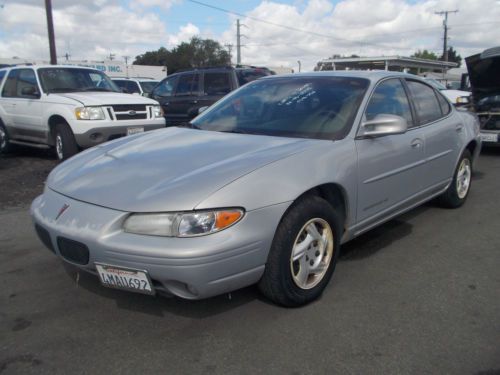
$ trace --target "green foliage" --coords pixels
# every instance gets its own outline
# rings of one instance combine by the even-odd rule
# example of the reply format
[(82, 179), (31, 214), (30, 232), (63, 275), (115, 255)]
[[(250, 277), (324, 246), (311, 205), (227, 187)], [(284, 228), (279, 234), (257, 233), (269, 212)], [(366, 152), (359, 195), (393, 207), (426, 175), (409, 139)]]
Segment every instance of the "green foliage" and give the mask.
[(167, 66), (169, 74), (179, 70), (184, 69), (207, 66), (230, 65), (230, 58), (229, 54), (219, 42), (209, 39), (202, 39), (198, 37), (193, 37), (189, 43), (183, 42), (169, 51), (163, 47), (156, 51), (150, 51), (136, 57), (134, 64), (139, 65), (154, 65)]
[[(460, 67), (461, 66), (462, 58), (452, 46), (451, 45), (448, 49), (448, 61), (450, 62), (454, 62), (458, 63), (458, 67)], [(444, 60), (444, 56), (441, 56), (440, 60)]]
[(436, 54), (425, 49), (423, 50), (419, 50), (412, 55), (411, 57), (426, 59), (433, 60), (438, 60), (438, 56)]

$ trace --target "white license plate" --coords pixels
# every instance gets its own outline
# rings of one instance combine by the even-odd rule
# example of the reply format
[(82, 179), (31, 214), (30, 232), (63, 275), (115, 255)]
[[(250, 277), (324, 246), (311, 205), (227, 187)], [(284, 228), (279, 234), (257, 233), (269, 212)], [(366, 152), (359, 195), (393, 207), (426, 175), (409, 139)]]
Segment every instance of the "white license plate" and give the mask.
[(155, 294), (151, 281), (147, 272), (145, 271), (127, 268), (95, 263), (101, 283), (107, 287), (137, 292), (151, 295)]
[(131, 128), (127, 128), (127, 135), (131, 135), (144, 132), (144, 127), (129, 127)]
[(480, 134), (482, 142), (498, 142), (498, 134), (494, 133), (482, 133)]

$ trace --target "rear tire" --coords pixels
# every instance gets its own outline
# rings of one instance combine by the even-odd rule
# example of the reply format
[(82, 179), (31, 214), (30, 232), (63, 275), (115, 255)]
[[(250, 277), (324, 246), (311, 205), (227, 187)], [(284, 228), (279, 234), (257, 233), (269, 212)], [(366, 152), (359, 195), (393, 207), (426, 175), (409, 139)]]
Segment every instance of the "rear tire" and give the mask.
[(8, 153), (12, 151), (14, 147), (10, 142), (10, 139), (6, 129), (0, 119), (0, 154), (4, 154)]
[(57, 124), (55, 127), (54, 139), (56, 156), (61, 161), (66, 160), (80, 151), (77, 144), (73, 133), (70, 128), (67, 124)]
[(263, 275), (259, 283), (260, 290), (268, 298), (281, 306), (294, 307), (304, 305), (318, 298), (322, 293), (332, 276), (340, 249), (340, 239), (342, 232), (342, 224), (339, 214), (335, 212), (328, 202), (318, 196), (307, 196), (297, 201), (286, 213), (282, 219), (276, 231)]
[(438, 203), (442, 206), (448, 208), (458, 208), (464, 204), (468, 196), (470, 189), (472, 173), (472, 158), (469, 150), (465, 150), (462, 155), (455, 170), (453, 178), (448, 188), (438, 199)]

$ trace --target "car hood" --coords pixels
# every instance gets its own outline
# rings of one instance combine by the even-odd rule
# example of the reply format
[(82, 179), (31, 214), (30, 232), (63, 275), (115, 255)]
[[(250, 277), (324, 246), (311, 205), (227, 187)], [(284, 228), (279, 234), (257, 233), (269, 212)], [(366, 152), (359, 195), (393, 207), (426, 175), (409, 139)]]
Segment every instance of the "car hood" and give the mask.
[(94, 92), (90, 91), (88, 92), (79, 92), (65, 93), (49, 94), (59, 96), (77, 101), (86, 106), (114, 105), (129, 104), (142, 104), (151, 105), (158, 104), (156, 101), (142, 96), (122, 93), (110, 92)]
[(268, 164), (306, 149), (321, 141), (256, 135), (224, 133), (173, 127), (123, 138), (86, 150), (60, 165), (49, 175), (47, 186), (53, 190), (74, 199), (118, 210), (133, 212), (152, 212), (190, 210), (207, 197), (238, 178)]
[(465, 59), (469, 75), (469, 77), (474, 99), (479, 100), (486, 96), (488, 96), (500, 93), (500, 47), (496, 47), (484, 51), (483, 53), (470, 56)]

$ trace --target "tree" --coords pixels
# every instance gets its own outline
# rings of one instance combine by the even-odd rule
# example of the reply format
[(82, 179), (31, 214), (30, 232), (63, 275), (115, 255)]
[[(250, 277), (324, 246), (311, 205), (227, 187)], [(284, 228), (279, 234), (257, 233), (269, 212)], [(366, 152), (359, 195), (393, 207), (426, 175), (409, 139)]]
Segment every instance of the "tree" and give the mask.
[(433, 52), (427, 51), (429, 50), (423, 49), (425, 50), (419, 50), (412, 55), (411, 57), (426, 59), (433, 60), (438, 60), (438, 56)]
[[(458, 65), (459, 68), (461, 66), (462, 58), (452, 46), (450, 46), (448, 50), (448, 61), (451, 62), (456, 62)], [(444, 56), (442, 56), (441, 55), (440, 60), (444, 61)]]
[(154, 65), (167, 66), (169, 74), (179, 70), (198, 67), (228, 65), (231, 63), (229, 54), (219, 42), (209, 39), (202, 39), (198, 37), (193, 37), (188, 44), (186, 41), (181, 43), (170, 51), (163, 47), (156, 51), (150, 51), (136, 57), (134, 64), (141, 65)]

